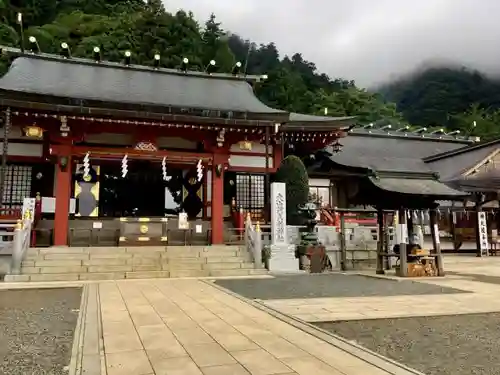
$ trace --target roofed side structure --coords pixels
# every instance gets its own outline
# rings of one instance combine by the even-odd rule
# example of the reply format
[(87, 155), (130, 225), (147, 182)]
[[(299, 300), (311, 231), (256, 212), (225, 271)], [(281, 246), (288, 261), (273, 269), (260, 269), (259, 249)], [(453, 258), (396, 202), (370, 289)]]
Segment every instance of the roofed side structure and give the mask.
[(444, 181), (451, 180), (459, 178), (470, 170), (479, 167), (479, 165), (491, 158), (500, 148), (500, 140), (496, 140), (488, 142), (479, 143), (442, 153), (433, 155), (424, 159), (429, 168), (440, 175), (440, 178)]
[(438, 175), (424, 160), (427, 157), (460, 149), (468, 145), (472, 142), (466, 139), (443, 135), (388, 132), (377, 129), (354, 129), (347, 137), (342, 140), (343, 148), (342, 152), (333, 153), (331, 148), (326, 148), (329, 160), (339, 167), (357, 172), (359, 176), (366, 175), (372, 185), (386, 192), (412, 195), (429, 196), (439, 198), (464, 196), (465, 194), (450, 187), (441, 182)]

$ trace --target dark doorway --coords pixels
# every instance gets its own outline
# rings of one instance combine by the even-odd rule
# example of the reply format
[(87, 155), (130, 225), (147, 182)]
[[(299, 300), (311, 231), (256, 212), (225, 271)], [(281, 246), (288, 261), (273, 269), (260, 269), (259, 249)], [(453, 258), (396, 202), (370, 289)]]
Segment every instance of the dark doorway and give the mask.
[(114, 163), (101, 166), (100, 216), (117, 217), (163, 217), (165, 213), (165, 191), (166, 183), (163, 179), (160, 164), (147, 161), (130, 161), (128, 164), (128, 172), (125, 178), (122, 178), (121, 163)]

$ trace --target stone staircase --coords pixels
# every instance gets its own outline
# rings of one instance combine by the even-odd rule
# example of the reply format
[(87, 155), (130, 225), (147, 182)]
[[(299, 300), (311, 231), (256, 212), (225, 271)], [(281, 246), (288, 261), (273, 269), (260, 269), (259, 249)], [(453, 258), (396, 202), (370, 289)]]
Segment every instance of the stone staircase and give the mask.
[(147, 278), (216, 277), (245, 276), (267, 274), (267, 270), (255, 266), (245, 248), (241, 246), (170, 246), (166, 247), (93, 247), (79, 248), (75, 247), (57, 248), (30, 248), (23, 263), (20, 275), (6, 275), (4, 281), (8, 282), (19, 281), (66, 281), (89, 280), (136, 279)]

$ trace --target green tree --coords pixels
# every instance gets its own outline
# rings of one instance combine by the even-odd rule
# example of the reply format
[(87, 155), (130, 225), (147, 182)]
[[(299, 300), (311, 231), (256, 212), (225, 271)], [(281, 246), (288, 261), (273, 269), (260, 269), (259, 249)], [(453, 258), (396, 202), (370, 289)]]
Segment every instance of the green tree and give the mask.
[(216, 16), (212, 13), (207, 21), (206, 21), (204, 29), (202, 32), (203, 50), (203, 65), (206, 67), (212, 59), (216, 61), (216, 71), (227, 73), (231, 71), (235, 62), (235, 58), (228, 44), (228, 38), (220, 23), (216, 21)]
[(301, 225), (302, 223), (299, 207), (308, 202), (309, 194), (309, 181), (306, 169), (301, 159), (293, 155), (291, 155), (284, 158), (274, 177), (276, 182), (282, 182), (286, 184), (287, 212), (287, 223), (294, 225)]

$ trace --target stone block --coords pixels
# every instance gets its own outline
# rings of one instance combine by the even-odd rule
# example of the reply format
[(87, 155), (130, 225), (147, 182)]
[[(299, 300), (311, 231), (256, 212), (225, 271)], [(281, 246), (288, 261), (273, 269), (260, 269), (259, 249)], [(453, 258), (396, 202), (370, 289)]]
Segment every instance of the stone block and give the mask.
[(176, 269), (172, 269), (174, 270), (170, 270), (170, 277), (173, 278), (197, 277), (208, 277), (209, 275), (209, 271), (205, 270), (196, 270)]
[[(38, 273), (45, 274), (51, 274), (80, 273), (87, 272), (87, 267), (85, 266), (67, 266), (65, 267), (44, 267), (40, 268), (40, 272)], [(25, 273), (25, 271), (23, 268), (23, 273)]]
[(167, 251), (165, 250), (166, 248), (165, 247), (153, 246), (147, 246), (143, 247), (127, 247), (126, 250), (127, 253), (136, 254), (155, 253), (161, 253)]
[(100, 273), (119, 272), (131, 272), (132, 270), (132, 266), (130, 265), (118, 265), (112, 266), (114, 265), (111, 265), (107, 266), (89, 266), (88, 268), (88, 272), (94, 273)]
[(141, 258), (139, 254), (134, 254), (132, 258), (126, 260), (126, 264), (135, 265), (155, 265), (160, 264), (162, 260), (161, 259), (151, 258)]
[(4, 280), (4, 282), (28, 282), (30, 279), (30, 275), (5, 275)]
[(204, 258), (205, 262), (210, 264), (211, 263), (239, 263), (250, 259), (250, 256), (246, 257), (210, 257)]
[(30, 281), (42, 282), (57, 281), (78, 281), (79, 279), (79, 275), (77, 274), (72, 274), (66, 273), (68, 274), (38, 274), (30, 275)]
[(64, 267), (77, 266), (81, 266), (82, 264), (82, 260), (38, 260), (33, 262), (36, 267)]
[(140, 272), (127, 272), (125, 275), (127, 279), (139, 279), (158, 278), (168, 278), (169, 276), (169, 272), (167, 271), (144, 271)]
[(47, 260), (85, 260), (89, 259), (89, 254), (85, 253), (49, 253), (45, 255), (44, 254), (44, 259)]
[(163, 263), (162, 267), (164, 271), (165, 270), (202, 270), (202, 264), (200, 263), (185, 263), (181, 261), (176, 260), (172, 260), (167, 263)]
[(125, 253), (112, 254), (100, 253), (90, 254), (90, 259), (131, 259), (133, 256), (133, 254)]
[(242, 263), (208, 263), (203, 265), (203, 269), (210, 270), (224, 270), (237, 269), (241, 269), (242, 267)]
[(88, 252), (92, 255), (93, 254), (122, 254), (127, 253), (126, 248), (114, 247), (92, 247), (91, 249), (90, 247)]
[(271, 272), (299, 272), (299, 261), (295, 257), (295, 245), (271, 245), (271, 256), (269, 260), (269, 268)]
[(250, 275), (253, 270), (245, 269), (232, 269), (228, 270), (211, 270), (210, 272), (210, 276), (216, 277), (235, 276), (246, 276)]
[(83, 273), (79, 275), (79, 279), (82, 280), (114, 280), (125, 279), (125, 273), (113, 272), (109, 272), (111, 273)]
[(55, 254), (85, 254), (88, 252), (88, 248), (68, 247), (50, 247), (52, 248), (47, 248), (39, 249), (38, 252), (40, 255)]
[(24, 274), (39, 274), (40, 272), (40, 268), (38, 267), (22, 267), (21, 272)]
[(86, 266), (106, 266), (111, 265), (118, 266), (122, 265), (122, 266), (127, 264), (127, 259), (117, 258), (119, 259), (109, 258), (97, 259), (91, 258), (90, 260), (86, 260), (82, 261), (82, 264)]
[(156, 265), (132, 265), (132, 272), (145, 271), (162, 271), (162, 265), (160, 264)]

